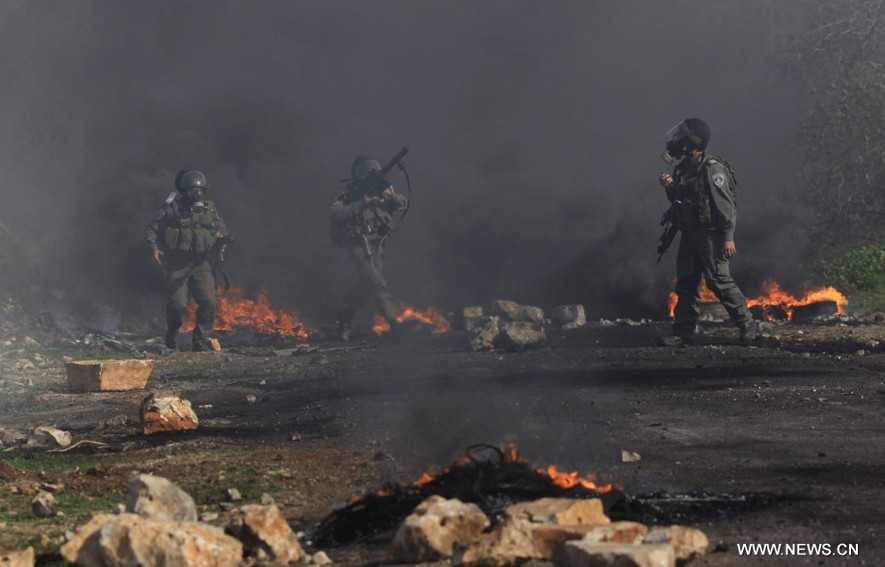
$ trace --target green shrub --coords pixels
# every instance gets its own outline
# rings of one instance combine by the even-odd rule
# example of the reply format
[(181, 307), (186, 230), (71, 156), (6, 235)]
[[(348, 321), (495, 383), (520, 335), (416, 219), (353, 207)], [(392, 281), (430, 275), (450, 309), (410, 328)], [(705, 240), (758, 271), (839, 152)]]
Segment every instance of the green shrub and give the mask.
[(808, 266), (808, 272), (818, 284), (833, 286), (847, 294), (852, 307), (871, 309), (885, 307), (885, 242), (877, 244), (850, 251), (840, 255), (822, 259), (814, 262)]

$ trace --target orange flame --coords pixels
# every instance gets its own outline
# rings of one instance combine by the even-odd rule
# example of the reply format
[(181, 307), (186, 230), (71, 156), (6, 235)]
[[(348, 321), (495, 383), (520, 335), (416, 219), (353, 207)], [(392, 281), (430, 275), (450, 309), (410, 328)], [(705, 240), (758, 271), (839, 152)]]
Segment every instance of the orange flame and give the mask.
[[(246, 298), (243, 290), (239, 288), (231, 288), (224, 297), (218, 300), (215, 326), (215, 330), (232, 332), (238, 329), (248, 329), (257, 334), (295, 337), (306, 340), (310, 337), (310, 330), (300, 321), (296, 315), (282, 309), (274, 309), (271, 304), (266, 292), (258, 292), (256, 300)], [(195, 323), (196, 304), (192, 301), (184, 318), (186, 327), (190, 327)]]
[[(416, 308), (400, 303), (398, 306), (400, 313), (396, 318), (397, 323), (403, 323), (407, 321), (414, 322), (418, 322), (432, 327), (431, 334), (443, 334), (449, 331), (451, 327), (450, 323), (445, 317), (432, 307), (428, 307), (423, 309)], [(381, 335), (390, 331), (390, 324), (385, 318), (376, 313), (373, 317), (372, 331), (377, 335)]]
[[(612, 491), (616, 486), (612, 483), (599, 483), (596, 475), (592, 474), (582, 477), (579, 472), (561, 472), (553, 465), (549, 465), (546, 469), (542, 468), (534, 469), (537, 474), (549, 477), (553, 484), (563, 489), (568, 489), (580, 486), (597, 492), (601, 494)], [(450, 472), (457, 467), (463, 466), (474, 460), (469, 455), (460, 458), (451, 465), (438, 472), (432, 471), (424, 472), (418, 480), (412, 483), (399, 483), (398, 486), (403, 489), (414, 488), (419, 488), (431, 483)], [(519, 463), (528, 464), (529, 460), (520, 455), (515, 444), (510, 443), (500, 447), (501, 463)], [(393, 494), (392, 489), (387, 488), (376, 491), (374, 495), (380, 497), (385, 497)], [(365, 496), (355, 496), (346, 504), (349, 506), (364, 501)]]
[[(768, 281), (763, 286), (763, 294), (754, 298), (748, 298), (748, 307), (761, 306), (763, 315), (766, 320), (772, 320), (776, 318), (773, 311), (781, 311), (786, 320), (792, 320), (794, 308), (817, 302), (828, 301), (836, 302), (837, 308), (837, 314), (844, 314), (844, 306), (848, 304), (847, 297), (833, 287), (812, 288), (801, 297), (797, 297), (783, 290), (778, 282)], [(718, 300), (713, 292), (708, 289), (704, 280), (701, 291), (701, 302), (714, 302)], [(675, 292), (671, 290), (668, 303), (670, 316), (673, 317), (678, 298)]]

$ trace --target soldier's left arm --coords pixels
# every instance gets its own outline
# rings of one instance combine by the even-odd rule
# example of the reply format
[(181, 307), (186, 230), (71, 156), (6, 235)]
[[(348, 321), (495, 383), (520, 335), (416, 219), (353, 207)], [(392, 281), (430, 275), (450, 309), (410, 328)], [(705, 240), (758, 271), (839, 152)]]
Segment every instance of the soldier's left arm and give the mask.
[(710, 190), (711, 204), (711, 210), (716, 226), (723, 230), (725, 241), (733, 241), (737, 214), (736, 203), (729, 185), (729, 178), (725, 166), (718, 162), (708, 165), (707, 170), (707, 182)]

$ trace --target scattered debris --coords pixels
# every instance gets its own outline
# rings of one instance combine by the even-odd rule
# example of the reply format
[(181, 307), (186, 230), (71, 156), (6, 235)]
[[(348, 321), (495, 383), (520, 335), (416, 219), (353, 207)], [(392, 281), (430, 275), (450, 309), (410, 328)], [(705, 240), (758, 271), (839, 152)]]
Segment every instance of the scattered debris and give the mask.
[(157, 397), (153, 394), (144, 399), (141, 405), (141, 421), (144, 434), (148, 435), (162, 431), (169, 431), (192, 430), (198, 428), (199, 421), (191, 406), (191, 402), (177, 397)]
[(145, 388), (149, 377), (154, 367), (154, 361), (147, 359), (131, 359), (129, 360), (92, 360), (68, 362), (65, 366), (69, 388), (74, 390), (97, 391), (125, 391)]
[(229, 502), (237, 502), (242, 500), (242, 496), (238, 489), (234, 488), (228, 488), (225, 493), (226, 497)]
[(639, 453), (623, 450), (621, 452), (621, 463), (632, 463), (641, 461), (641, 456)]

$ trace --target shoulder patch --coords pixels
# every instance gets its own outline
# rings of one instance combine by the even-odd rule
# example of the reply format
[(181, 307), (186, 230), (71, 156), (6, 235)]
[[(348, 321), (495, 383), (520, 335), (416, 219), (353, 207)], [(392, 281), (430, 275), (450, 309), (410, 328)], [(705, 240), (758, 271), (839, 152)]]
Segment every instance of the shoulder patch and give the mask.
[(162, 219), (166, 216), (166, 206), (162, 207), (158, 210), (154, 220), (156, 222), (161, 220)]
[(725, 185), (726, 179), (726, 174), (719, 172), (713, 174), (712, 181), (715, 186), (720, 189)]

